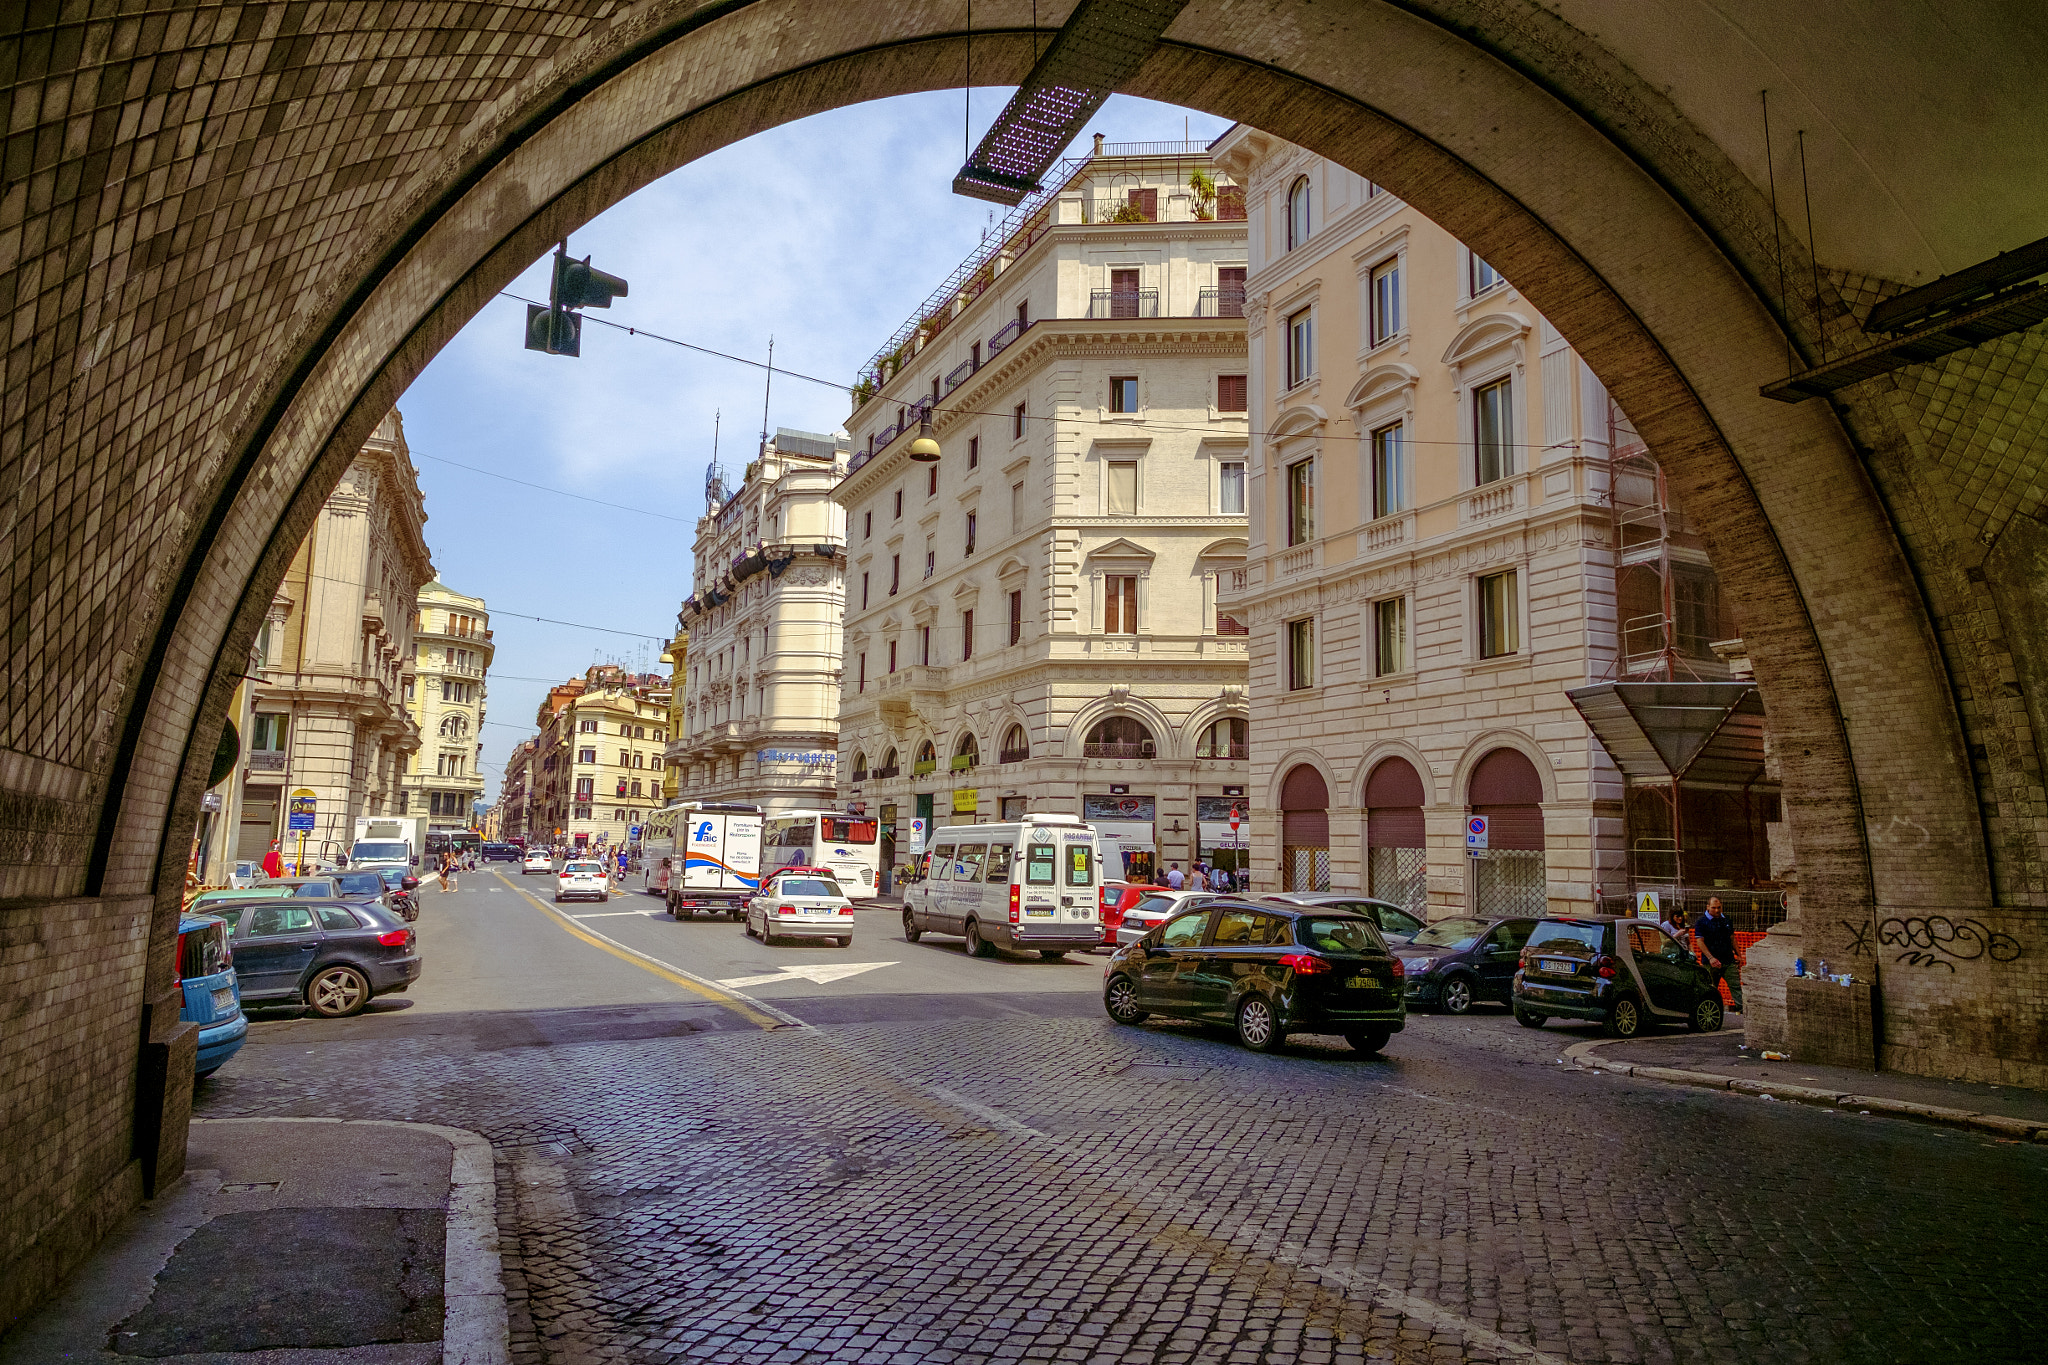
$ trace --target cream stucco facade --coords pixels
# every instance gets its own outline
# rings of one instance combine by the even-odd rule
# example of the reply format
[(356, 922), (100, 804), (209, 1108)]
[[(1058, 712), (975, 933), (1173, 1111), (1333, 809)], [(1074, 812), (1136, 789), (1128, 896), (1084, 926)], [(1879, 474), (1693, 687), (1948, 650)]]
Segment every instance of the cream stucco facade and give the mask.
[(424, 535), (425, 509), (397, 410), (393, 410), (375, 430), (326, 502), (274, 594), (268, 621), (259, 638), (262, 680), (253, 691), (237, 837), (238, 857), (259, 857), (286, 825), (289, 794), (303, 788), (316, 796), (314, 826), (304, 842), (308, 857), (346, 850), (357, 815), (395, 813), (400, 809), (405, 762), (422, 743), (403, 696), (414, 660), (414, 601), (433, 571)]
[(779, 429), (728, 496), (714, 498), (697, 528), (693, 593), (682, 605), (673, 655), (680, 665), (678, 693), (682, 725), (664, 754), (674, 799), (753, 802), (775, 811), (835, 806), (844, 607), (845, 518), (832, 493), (848, 468), (845, 436)]
[[(1028, 201), (989, 248), (955, 272), (959, 284), (878, 360), (849, 423), (857, 455), (837, 496), (848, 512), (847, 645), (841, 697), (841, 798), (881, 818), (892, 864), (908, 860), (912, 817), (941, 824), (994, 820), (1026, 809), (1085, 813), (1120, 838), (1137, 876), (1201, 858), (1233, 860), (1223, 804), (1245, 797), (1246, 642), (1239, 622), (1217, 608), (1218, 586), (1241, 570), (1245, 551), (1242, 279), (1246, 248), (1233, 187), (1202, 192), (1213, 167), (1202, 149), (1098, 147), (1038, 202)], [(944, 453), (936, 464), (914, 462), (907, 451), (927, 414)]]
[[(1610, 478), (1616, 446), (1640, 452), (1640, 442), (1583, 360), (1506, 279), (1418, 212), (1353, 172), (1242, 125), (1217, 142), (1218, 162), (1245, 181), (1252, 265), (1246, 306), (1254, 409), (1250, 546), (1243, 589), (1230, 598), (1250, 619), (1255, 872), (1261, 885), (1368, 890), (1440, 916), (1456, 912), (1584, 912), (1624, 882), (1621, 778), (1566, 697), (1566, 689), (1620, 677)], [(1728, 676), (1705, 644), (1721, 634), (1711, 570), (1695, 540), (1670, 552), (1686, 560), (1698, 627), (1684, 636), (1692, 677)], [(1492, 826), (1484, 855), (1467, 854), (1467, 822), (1479, 814)]]
[(593, 665), (584, 676), (553, 688), (537, 710), (535, 747), (527, 763), (530, 785), (525, 834), (531, 846), (624, 848), (634, 827), (662, 803), (662, 765), (671, 681), (662, 675), (628, 673), (615, 664)]
[(414, 664), (406, 685), (406, 705), (421, 737), (421, 749), (408, 761), (401, 808), (405, 813), (427, 816), (429, 830), (470, 829), (486, 785), (479, 763), (482, 748), (481, 729), (486, 717), (487, 673), (495, 653), (485, 599), (460, 594), (436, 580), (421, 588), (416, 602)]

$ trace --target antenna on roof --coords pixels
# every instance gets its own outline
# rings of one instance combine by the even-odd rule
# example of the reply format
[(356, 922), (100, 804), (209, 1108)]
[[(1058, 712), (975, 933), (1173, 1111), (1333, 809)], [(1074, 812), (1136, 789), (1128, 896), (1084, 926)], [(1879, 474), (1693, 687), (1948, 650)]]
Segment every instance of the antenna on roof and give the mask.
[(725, 495), (723, 470), (718, 461), (719, 429), (722, 410), (714, 409), (714, 446), (711, 460), (707, 467), (705, 482), (705, 497), (707, 505), (723, 501)]
[(764, 400), (761, 435), (758, 456), (764, 457), (769, 439), (769, 407), (772, 388), (774, 340), (771, 333), (768, 344), (767, 363), (764, 380)]

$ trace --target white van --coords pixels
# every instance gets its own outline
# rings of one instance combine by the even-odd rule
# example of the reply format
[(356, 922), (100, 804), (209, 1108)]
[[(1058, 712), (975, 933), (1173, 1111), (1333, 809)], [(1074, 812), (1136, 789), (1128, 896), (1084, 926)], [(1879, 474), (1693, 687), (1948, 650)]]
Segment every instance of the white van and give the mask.
[(1098, 889), (1101, 876), (1094, 828), (1073, 815), (1028, 815), (1018, 822), (941, 827), (929, 836), (929, 847), (905, 892), (904, 934), (913, 943), (926, 931), (963, 936), (970, 956), (987, 957), (999, 946), (1056, 959), (1068, 951), (1088, 951), (1103, 940)]

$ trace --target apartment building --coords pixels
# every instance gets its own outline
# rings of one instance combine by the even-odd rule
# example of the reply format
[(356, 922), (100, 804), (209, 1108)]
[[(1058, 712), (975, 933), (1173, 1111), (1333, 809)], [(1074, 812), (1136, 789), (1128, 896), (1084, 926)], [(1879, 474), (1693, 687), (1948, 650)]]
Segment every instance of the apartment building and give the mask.
[(527, 738), (514, 747), (506, 759), (497, 803), (499, 838), (506, 840), (524, 840), (530, 837), (531, 827), (533, 765), (538, 746), (537, 738)]
[(1254, 425), (1248, 469), (1250, 543), (1243, 576), (1223, 598), (1251, 627), (1253, 850), (1258, 886), (1361, 889), (1433, 914), (1583, 912), (1627, 881), (1622, 778), (1567, 696), (1567, 690), (1632, 676), (1662, 675), (1712, 680), (1730, 676), (1709, 645), (1737, 631), (1723, 619), (1706, 551), (1659, 492), (1655, 536), (1636, 534), (1631, 563), (1657, 557), (1662, 577), (1624, 583), (1625, 619), (1617, 622), (1617, 458), (1632, 488), (1655, 476), (1654, 462), (1584, 361), (1499, 272), (1401, 201), (1338, 165), (1242, 125), (1214, 144), (1218, 163), (1245, 185), (1250, 259), (1246, 308)]
[(646, 814), (662, 805), (661, 779), (670, 691), (669, 679), (661, 675), (630, 673), (615, 664), (593, 665), (584, 676), (553, 687), (537, 709), (535, 747), (529, 766), (533, 793), (526, 835), (531, 843), (579, 849), (626, 847)]
[[(955, 272), (867, 366), (849, 425), (856, 454), (836, 496), (846, 510), (848, 550), (845, 663), (840, 692), (840, 798), (880, 819), (887, 867), (914, 857), (910, 820), (932, 827), (1010, 817), (1028, 809), (1083, 814), (1121, 841), (1132, 876), (1199, 859), (1231, 865), (1242, 850), (1229, 818), (1246, 801), (1248, 721), (1246, 627), (1217, 597), (1245, 563), (1247, 420), (1242, 286), (1247, 263), (1241, 198), (1198, 144), (1111, 145), (1098, 137), (1092, 155), (1068, 161)], [(942, 454), (928, 463), (912, 450), (928, 427)]]
[(460, 594), (435, 579), (421, 588), (416, 605), (413, 671), (406, 683), (406, 705), (422, 739), (422, 748), (410, 758), (402, 784), (399, 812), (427, 816), (430, 831), (470, 829), (486, 786), (479, 764), (486, 707), (487, 673), (495, 653), (485, 599)]
[(424, 532), (426, 514), (398, 412), (394, 409), (376, 428), (325, 503), (283, 576), (258, 639), (261, 680), (253, 687), (237, 822), (236, 857), (257, 858), (285, 831), (290, 794), (308, 790), (315, 798), (314, 826), (304, 839), (308, 857), (347, 849), (357, 815), (399, 812), (406, 761), (421, 747), (421, 736), (403, 698), (414, 664), (414, 604), (420, 587), (434, 576)]
[(687, 658), (678, 646), (682, 729), (671, 737), (663, 761), (674, 773), (674, 799), (754, 802), (776, 811), (836, 805), (846, 520), (832, 493), (848, 468), (847, 436), (778, 429), (731, 493), (714, 483), (695, 541), (694, 590), (678, 615), (678, 641), (688, 638)]

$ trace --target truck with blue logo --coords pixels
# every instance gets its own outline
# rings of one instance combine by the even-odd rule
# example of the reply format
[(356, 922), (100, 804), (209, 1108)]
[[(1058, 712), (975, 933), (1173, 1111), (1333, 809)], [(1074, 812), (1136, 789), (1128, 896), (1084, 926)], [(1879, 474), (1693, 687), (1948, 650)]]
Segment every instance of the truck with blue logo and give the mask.
[(763, 809), (755, 804), (680, 802), (651, 814), (642, 833), (640, 877), (644, 893), (662, 896), (675, 920), (694, 919), (699, 913), (724, 913), (736, 921), (743, 918), (747, 902), (757, 893), (761, 881)]

